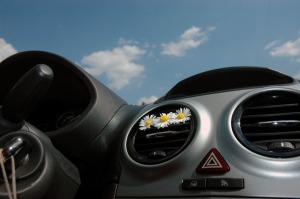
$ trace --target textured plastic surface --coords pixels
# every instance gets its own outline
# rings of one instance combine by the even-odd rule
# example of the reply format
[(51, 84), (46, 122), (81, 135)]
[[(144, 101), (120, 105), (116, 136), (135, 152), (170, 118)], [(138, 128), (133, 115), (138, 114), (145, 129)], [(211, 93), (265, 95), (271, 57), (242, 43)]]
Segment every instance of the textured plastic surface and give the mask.
[(260, 86), (277, 85), (290, 84), (294, 82), (294, 79), (288, 76), (273, 70), (267, 68), (259, 67), (227, 67), (213, 70), (201, 73), (188, 78), (178, 83), (166, 94), (165, 99), (174, 99), (180, 97), (186, 97), (190, 96), (199, 95), (224, 91), (228, 91), (237, 89), (258, 87)]
[(28, 121), (35, 125), (41, 124), (41, 126), (50, 126), (59, 118), (57, 116), (69, 111), (74, 111), (77, 115), (76, 120), (69, 124), (59, 129), (51, 128), (46, 132), (51, 138), (55, 147), (56, 147), (64, 154), (80, 160), (85, 160), (91, 143), (99, 135), (116, 113), (122, 106), (127, 104), (126, 102), (97, 80), (88, 74), (84, 70), (62, 57), (51, 53), (40, 51), (29, 51), (16, 54), (6, 59), (0, 63), (0, 78), (5, 79), (6, 83), (0, 85), (0, 104), (11, 88), (25, 73), (37, 64), (45, 64), (52, 68), (54, 76), (49, 92), (45, 98), (32, 114)]

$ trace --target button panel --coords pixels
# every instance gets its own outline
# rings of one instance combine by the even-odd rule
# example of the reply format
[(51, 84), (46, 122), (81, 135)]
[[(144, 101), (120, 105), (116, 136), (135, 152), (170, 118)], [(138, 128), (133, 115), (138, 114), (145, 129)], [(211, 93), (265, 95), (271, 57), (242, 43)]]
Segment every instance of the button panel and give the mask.
[(244, 187), (244, 179), (240, 179), (226, 178), (208, 178), (210, 179), (206, 179), (206, 188), (210, 189), (243, 189)]
[(187, 190), (195, 190), (202, 189), (206, 188), (206, 180), (204, 179), (187, 179), (182, 181), (182, 189)]
[(185, 190), (199, 190), (208, 189), (225, 190), (240, 189), (244, 189), (244, 179), (240, 178), (207, 178), (203, 179), (186, 179), (182, 181), (182, 189)]

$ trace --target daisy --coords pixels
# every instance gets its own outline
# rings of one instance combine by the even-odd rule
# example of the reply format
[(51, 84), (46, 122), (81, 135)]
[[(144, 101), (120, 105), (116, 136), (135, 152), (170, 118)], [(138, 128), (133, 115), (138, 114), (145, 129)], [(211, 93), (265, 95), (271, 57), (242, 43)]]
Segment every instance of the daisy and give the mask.
[(157, 121), (156, 120), (155, 127), (157, 127), (158, 129), (160, 128), (164, 128), (168, 126), (170, 124), (171, 124), (175, 117), (175, 114), (171, 112), (171, 113), (166, 114), (164, 113), (160, 114), (160, 116)]
[(186, 108), (181, 108), (177, 110), (176, 111), (175, 118), (174, 122), (177, 123), (183, 122), (184, 123), (186, 121), (190, 120), (190, 118), (191, 114), (190, 109)]
[(153, 124), (154, 126), (155, 120), (157, 120), (156, 116), (154, 115), (148, 115), (146, 116), (141, 120), (139, 124), (140, 128), (138, 129), (143, 130), (149, 129)]

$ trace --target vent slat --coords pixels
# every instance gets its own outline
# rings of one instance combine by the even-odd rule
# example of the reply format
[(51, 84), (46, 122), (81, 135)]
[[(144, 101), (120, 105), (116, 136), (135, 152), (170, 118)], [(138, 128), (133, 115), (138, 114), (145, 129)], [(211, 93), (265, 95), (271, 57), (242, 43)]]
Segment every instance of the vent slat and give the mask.
[(139, 153), (146, 155), (150, 152), (155, 151), (161, 150), (166, 151), (175, 151), (180, 149), (180, 147), (169, 147), (161, 148), (157, 147), (157, 148), (146, 149), (144, 150), (140, 150)]
[(255, 123), (247, 124), (241, 124), (241, 127), (244, 128), (272, 128), (285, 127), (300, 126), (300, 120), (275, 120), (273, 121), (260, 121)]
[(189, 134), (190, 130), (174, 130), (172, 131), (168, 131), (156, 132), (135, 137), (136, 140), (145, 139), (149, 139), (162, 138), (167, 137), (176, 136), (184, 134)]
[(285, 113), (278, 113), (266, 114), (260, 113), (262, 114), (252, 115), (243, 115), (242, 119), (246, 119), (261, 118), (265, 118), (280, 117), (290, 116), (291, 117), (300, 116), (300, 112), (289, 112)]
[(300, 137), (300, 131), (282, 131), (278, 132), (264, 132), (256, 133), (258, 132), (252, 133), (245, 133), (243, 134), (247, 137), (262, 137), (271, 136), (269, 137), (278, 136), (294, 136), (296, 135)]
[(170, 145), (173, 146), (179, 144), (180, 146), (183, 141), (184, 143), (186, 139), (179, 139), (175, 140), (172, 140), (159, 142), (145, 143), (136, 143), (135, 145), (137, 152), (139, 148), (144, 148), (149, 147), (153, 148), (160, 145), (167, 147)]
[(282, 108), (291, 108), (300, 107), (300, 104), (298, 103), (291, 103), (289, 104), (284, 104), (274, 105), (254, 106), (245, 108), (245, 110), (263, 110), (267, 109)]

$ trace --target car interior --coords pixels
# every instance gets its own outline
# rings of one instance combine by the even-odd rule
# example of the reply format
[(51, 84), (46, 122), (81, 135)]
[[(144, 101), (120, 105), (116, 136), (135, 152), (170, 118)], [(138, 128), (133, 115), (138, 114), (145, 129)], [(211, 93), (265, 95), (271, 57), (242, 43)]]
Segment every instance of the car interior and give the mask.
[(0, 63), (0, 149), (1, 169), (0, 198), (21, 198), (25, 199), (40, 198), (64, 198), (136, 199), (149, 198), (163, 199), (204, 198), (299, 198), (300, 156), (300, 85), (298, 79), (263, 66), (239, 66), (219, 68), (193, 75), (177, 83), (154, 103), (142, 105), (131, 105), (97, 79), (89, 74), (78, 65), (59, 55), (44, 51), (23, 51), (10, 56)]

